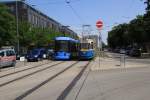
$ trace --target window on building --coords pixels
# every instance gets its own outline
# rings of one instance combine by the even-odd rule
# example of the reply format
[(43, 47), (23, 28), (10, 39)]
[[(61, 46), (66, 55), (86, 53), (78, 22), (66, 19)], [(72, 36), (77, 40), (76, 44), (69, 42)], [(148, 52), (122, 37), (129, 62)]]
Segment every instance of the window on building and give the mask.
[(34, 23), (36, 26), (36, 16), (34, 14)]
[(35, 18), (35, 24), (38, 25), (38, 19), (36, 15)]
[(32, 16), (29, 12), (28, 19), (29, 20), (27, 21), (32, 22)]
[(52, 25), (52, 29), (54, 29), (55, 31), (56, 27), (53, 23)]
[(23, 8), (26, 9), (27, 7), (27, 5), (25, 4), (23, 4)]

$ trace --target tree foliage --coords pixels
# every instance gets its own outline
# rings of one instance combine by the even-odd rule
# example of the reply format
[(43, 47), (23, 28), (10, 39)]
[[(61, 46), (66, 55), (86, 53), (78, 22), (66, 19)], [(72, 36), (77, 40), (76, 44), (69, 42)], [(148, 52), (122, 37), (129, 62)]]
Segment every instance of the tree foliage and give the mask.
[[(15, 16), (14, 16), (10, 13), (10, 9), (8, 8), (4, 5), (0, 4), (0, 47), (2, 46), (9, 45), (16, 46), (17, 44), (18, 38), (19, 40), (20, 47), (29, 48), (30, 46), (39, 47), (47, 46), (52, 43), (54, 38), (57, 36), (63, 36), (63, 34), (61, 32), (57, 32), (57, 31), (51, 28), (48, 28), (34, 27), (29, 23), (27, 21), (19, 20), (18, 25), (18, 30), (19, 36), (17, 36), (16, 27), (16, 20)], [(69, 37), (72, 36), (69, 34), (64, 35)]]
[[(19, 37), (17, 37), (16, 28), (16, 21), (15, 16), (13, 16), (10, 12), (9, 8), (8, 8), (4, 5), (0, 4), (0, 47), (3, 46), (7, 45), (11, 45), (15, 46), (17, 45), (17, 41), (19, 38), (20, 47), (24, 47), (27, 48), (32, 45), (36, 47), (45, 46), (49, 44), (55, 38), (53, 37), (59, 36), (63, 36), (63, 34), (54, 30), (55, 29), (48, 28), (34, 27), (29, 23), (25, 21), (20, 21), (20, 19), (18, 24), (19, 28)], [(68, 34), (67, 36), (69, 36)]]
[(136, 44), (140, 47), (144, 45), (145, 43), (150, 42), (150, 14), (146, 14), (142, 16), (137, 16), (136, 18), (132, 20), (127, 24), (126, 23), (118, 25), (114, 27), (113, 28), (112, 30), (108, 32), (108, 42), (109, 46), (113, 48), (120, 47), (120, 48), (122, 47), (133, 46), (135, 44)]
[(56, 32), (56, 31), (50, 28), (46, 28), (34, 27), (30, 24), (28, 22), (22, 21), (20, 22), (19, 23), (19, 35), (20, 45), (25, 47), (28, 48), (29, 46), (33, 46), (38, 47), (46, 46), (53, 40), (55, 36), (59, 36), (63, 35), (59, 32)]
[(11, 45), (15, 44), (16, 40), (16, 35), (15, 32), (16, 34), (15, 25), (15, 20), (14, 16), (13, 16), (9, 13), (9, 9), (5, 6), (1, 4), (0, 5), (0, 46), (5, 45)]

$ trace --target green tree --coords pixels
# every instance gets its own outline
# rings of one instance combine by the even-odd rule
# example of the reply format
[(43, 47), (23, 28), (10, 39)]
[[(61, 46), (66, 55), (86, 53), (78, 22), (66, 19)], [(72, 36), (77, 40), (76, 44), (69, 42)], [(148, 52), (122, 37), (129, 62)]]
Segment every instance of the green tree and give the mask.
[(130, 20), (129, 28), (128, 32), (129, 30), (129, 36), (132, 41), (132, 43), (140, 44), (144, 43), (146, 38), (145, 34), (144, 21), (143, 16), (137, 16), (137, 18), (132, 20), (131, 22)]
[(144, 16), (143, 21), (144, 19), (144, 27), (143, 25), (145, 32), (145, 38), (146, 36), (145, 40), (146, 42), (150, 42), (150, 12), (147, 12)]
[(114, 27), (108, 34), (108, 42), (109, 46), (114, 48), (116, 47), (120, 47), (124, 46), (125, 47), (131, 45), (133, 46), (135, 44), (139, 47), (143, 47), (145, 43), (150, 42), (150, 33), (149, 35), (150, 31), (150, 15), (149, 13), (143, 16), (136, 16), (138, 17), (134, 19), (129, 22), (129, 24), (121, 24), (117, 26)]
[[(29, 47), (32, 45), (36, 47), (46, 46), (47, 45), (51, 43), (56, 36), (62, 36), (64, 35), (60, 32), (57, 32), (56, 30), (49, 28), (34, 27), (29, 23), (25, 21), (19, 20), (19, 37), (17, 37), (16, 30), (16, 21), (14, 16), (9, 13), (11, 11), (5, 6), (0, 4), (0, 46), (5, 45), (12, 45), (16, 46), (17, 42), (18, 38), (19, 39), (20, 45), (20, 47), (28, 48)], [(68, 34), (66, 35), (69, 37), (72, 35)]]
[(120, 47), (124, 47), (128, 45), (129, 44), (128, 31), (128, 24), (124, 23), (125, 24), (121, 24), (117, 26), (113, 27), (113, 29), (112, 30), (108, 32), (108, 42), (109, 46), (113, 48)]
[(14, 16), (9, 13), (9, 9), (5, 6), (1, 4), (0, 5), (0, 46), (7, 45), (14, 45), (16, 42), (16, 35), (15, 26), (16, 28), (15, 24), (15, 20)]

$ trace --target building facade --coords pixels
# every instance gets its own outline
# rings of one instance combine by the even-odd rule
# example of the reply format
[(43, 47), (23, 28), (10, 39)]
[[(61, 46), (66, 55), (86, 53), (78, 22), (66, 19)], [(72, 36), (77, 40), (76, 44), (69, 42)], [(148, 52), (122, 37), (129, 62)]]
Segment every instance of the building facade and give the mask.
[(24, 3), (26, 2), (19, 1), (15, 2), (17, 1), (11, 1), (7, 2), (1, 2), (10, 8), (10, 13), (12, 13), (15, 17), (16, 15), (16, 11), (17, 13), (17, 14), (19, 21), (26, 21), (30, 23), (33, 27), (50, 28), (54, 29), (55, 31), (62, 32), (66, 34), (73, 34), (74, 37), (74, 35), (77, 36), (77, 34), (73, 31), (66, 27), (67, 28), (63, 29), (63, 25), (60, 24), (60, 23), (46, 15), (47, 14), (44, 14), (40, 11), (36, 9), (28, 4)]

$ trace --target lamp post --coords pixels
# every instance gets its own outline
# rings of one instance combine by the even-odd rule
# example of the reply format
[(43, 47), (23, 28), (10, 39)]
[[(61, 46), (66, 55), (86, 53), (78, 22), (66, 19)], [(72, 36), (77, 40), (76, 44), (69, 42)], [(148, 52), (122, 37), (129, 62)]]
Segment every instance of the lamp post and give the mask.
[(18, 56), (20, 53), (20, 46), (19, 35), (19, 31), (18, 18), (18, 1), (16, 0), (16, 27), (17, 39), (17, 50)]
[[(16, 0), (15, 4), (16, 2), (15, 7), (16, 5), (16, 28), (17, 42), (17, 52), (19, 56), (20, 54), (20, 46), (19, 33), (19, 19), (18, 14), (19, 16), (18, 11), (18, 0)], [(19, 1), (25, 2), (25, 0), (21, 0)]]

